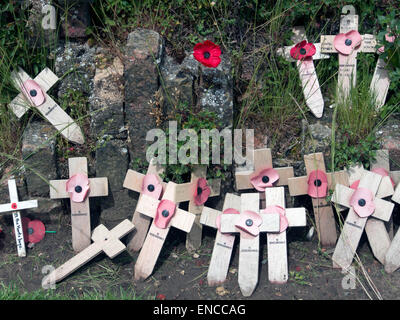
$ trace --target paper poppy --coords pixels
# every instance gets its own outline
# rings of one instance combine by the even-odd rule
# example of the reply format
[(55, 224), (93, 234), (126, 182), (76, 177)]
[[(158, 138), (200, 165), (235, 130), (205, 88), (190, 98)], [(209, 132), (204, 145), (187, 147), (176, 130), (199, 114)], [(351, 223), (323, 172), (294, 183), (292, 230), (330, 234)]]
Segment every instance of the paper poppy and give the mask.
[(194, 191), (194, 201), (196, 206), (199, 206), (204, 204), (207, 200), (211, 193), (211, 190), (207, 184), (207, 180), (204, 178), (199, 178), (197, 181), (196, 187)]
[(38, 106), (42, 105), (44, 103), (45, 99), (45, 95), (42, 90), (40, 86), (33, 80), (28, 80), (23, 83), (22, 87), (22, 91), (24, 94), (33, 105)]
[(173, 216), (174, 216), (176, 208), (176, 204), (170, 200), (164, 199), (162, 200), (161, 200), (157, 208), (156, 215), (154, 219), (154, 222), (157, 227), (163, 229), (167, 228), (168, 225)]
[(304, 40), (299, 43), (298, 43), (293, 47), (291, 48), (290, 53), (291, 57), (294, 59), (298, 60), (302, 60), (306, 58), (311, 57), (316, 53), (316, 48), (314, 44), (313, 43), (309, 43), (305, 40)]
[(237, 210), (232, 208), (228, 208), (223, 211), (223, 213), (219, 215), (216, 219), (216, 225), (218, 230), (220, 230), (221, 224), (220, 226), (220, 222), (222, 214), (236, 214), (240, 214), (241, 213)]
[[(41, 241), (44, 237), (45, 235), (45, 227), (43, 223), (39, 220), (31, 220), (27, 217), (22, 217), (21, 220), (22, 228), (23, 232), (24, 240), (27, 243), (37, 243)], [(15, 233), (14, 229), (13, 232)]]
[(219, 46), (208, 40), (207, 40), (202, 43), (197, 43), (194, 47), (193, 54), (194, 58), (198, 61), (203, 65), (207, 67), (215, 68), (220, 64), (221, 60), (220, 56), (221, 54), (221, 50)]
[(84, 201), (89, 190), (89, 181), (88, 177), (84, 174), (75, 174), (67, 181), (66, 186), (66, 190), (70, 195), (70, 199), (74, 202), (82, 202)]
[(281, 233), (287, 229), (289, 225), (288, 220), (286, 216), (286, 212), (284, 208), (280, 206), (275, 205), (273, 206), (269, 206), (264, 209), (259, 213), (264, 214), (277, 214), (277, 212), (280, 216), (280, 230), (279, 232)]
[(240, 217), (235, 224), (235, 228), (236, 227), (254, 236), (260, 235), (259, 234), (259, 227), (260, 227), (262, 223), (262, 219), (260, 215), (255, 212), (247, 210), (242, 213), (241, 213)]
[(322, 198), (326, 197), (328, 186), (328, 182), (326, 173), (320, 170), (315, 170), (310, 173), (310, 174), (308, 178), (308, 195), (309, 195), (314, 198)]
[(350, 204), (351, 206), (357, 214), (358, 215), (363, 218), (363, 217), (367, 217), (371, 215), (375, 210), (374, 197), (372, 193), (369, 189), (365, 188), (358, 188), (353, 194), (350, 199)]
[(268, 168), (270, 169), (265, 169), (261, 171), (259, 171), (261, 172), (250, 179), (250, 182), (257, 191), (263, 192), (268, 187), (272, 187), (275, 182), (279, 179), (279, 176), (276, 170), (272, 168)]
[(142, 188), (141, 193), (152, 197), (158, 200), (160, 196), (162, 191), (162, 185), (159, 180), (157, 176), (154, 174), (147, 174), (143, 179)]
[(356, 47), (357, 47), (361, 44), (362, 40), (362, 38), (359, 32), (355, 30), (351, 30), (345, 34), (342, 33), (335, 36), (334, 41), (333, 39), (333, 44), (336, 50), (340, 53), (344, 55), (348, 55), (352, 53)]

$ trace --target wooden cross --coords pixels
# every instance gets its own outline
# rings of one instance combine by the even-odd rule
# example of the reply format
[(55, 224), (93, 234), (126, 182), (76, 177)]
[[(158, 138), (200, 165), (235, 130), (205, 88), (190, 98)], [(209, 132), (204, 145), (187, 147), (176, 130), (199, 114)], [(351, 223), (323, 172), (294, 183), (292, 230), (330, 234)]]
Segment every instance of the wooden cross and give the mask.
[[(20, 68), (18, 72), (14, 71), (12, 72), (11, 77), (16, 87), (20, 92), (9, 105), (12, 110), (17, 117), (21, 118), (30, 107), (35, 107), (66, 139), (79, 144), (84, 144), (84, 138), (81, 129), (65, 111), (46, 93), (59, 79), (49, 68), (45, 68), (33, 81), (25, 71)], [(43, 100), (36, 100), (42, 96)]]
[[(200, 223), (207, 226), (217, 229), (217, 232), (207, 275), (208, 285), (211, 286), (217, 285), (223, 283), (226, 279), (228, 271), (235, 239), (235, 235), (227, 233), (221, 233), (217, 224), (218, 217), (221, 217), (222, 212), (208, 207), (204, 207), (201, 216)], [(223, 212), (228, 209), (233, 209), (240, 213), (241, 207), (241, 197), (230, 193), (226, 193), (223, 208)]]
[[(196, 191), (198, 180), (202, 178), (206, 179), (207, 172), (207, 168), (204, 166), (197, 166), (191, 174), (191, 181), (188, 183), (178, 184), (176, 187), (176, 202), (180, 203), (181, 202), (189, 201), (189, 206), (188, 211), (196, 215), (195, 222), (191, 230), (187, 235), (186, 244), (186, 248), (190, 251), (196, 250), (200, 248), (202, 239), (202, 225), (200, 222), (200, 218), (204, 205), (196, 205), (194, 199), (194, 195)], [(220, 192), (221, 179), (213, 179), (206, 182), (209, 187), (211, 192), (209, 197), (219, 196)]]
[[(341, 268), (347, 270), (351, 264), (361, 237), (368, 219), (372, 218), (380, 219), (385, 221), (389, 220), (393, 210), (394, 204), (376, 197), (376, 195), (382, 180), (382, 176), (372, 172), (364, 170), (363, 175), (360, 180), (359, 185), (357, 190), (337, 184), (332, 197), (332, 202), (345, 206), (350, 208), (349, 212), (343, 225), (342, 231), (337, 243), (332, 259), (334, 268)], [(359, 209), (371, 208), (370, 212), (366, 214)], [(358, 198), (357, 194), (360, 190), (362, 192)], [(373, 203), (375, 207), (369, 205)], [(360, 211), (357, 214), (356, 210)]]
[[(241, 195), (241, 207), (240, 214), (223, 214), (220, 219), (221, 233), (240, 233), (239, 263), (238, 278), (239, 286), (242, 293), (246, 297), (251, 295), (255, 289), (258, 282), (259, 270), (259, 260), (260, 254), (259, 250), (260, 242), (260, 238), (259, 233), (264, 232), (279, 232), (280, 228), (280, 214), (259, 214), (259, 209), (260, 197), (259, 193), (247, 193)], [(249, 230), (243, 229), (243, 227), (254, 228), (253, 233)]]
[[(397, 270), (400, 266), (400, 232), (398, 231), (397, 231), (385, 255), (385, 271), (389, 273), (391, 273)], [(399, 204), (400, 204), (400, 183), (398, 183), (394, 193), (391, 199), (395, 202)]]
[(42, 284), (47, 286), (53, 284), (62, 280), (88, 262), (103, 252), (110, 258), (112, 259), (121, 253), (126, 249), (125, 245), (119, 240), (134, 229), (134, 225), (129, 220), (125, 219), (110, 231), (103, 225), (100, 225), (94, 229), (91, 238), (94, 242), (89, 246), (49, 274), (43, 279)]
[[(354, 47), (354, 50), (349, 54), (343, 54), (338, 52), (335, 48), (334, 43), (335, 35), (321, 35), (321, 53), (338, 53), (339, 59), (338, 86), (339, 93), (342, 97), (344, 101), (349, 95), (351, 87), (356, 87), (357, 54), (360, 52), (369, 53), (375, 53), (376, 40), (374, 35), (366, 34), (361, 36), (362, 40), (361, 44), (357, 47), (355, 42), (354, 44), (351, 39), (344, 39), (345, 46)], [(358, 16), (356, 13), (355, 8), (351, 5), (347, 5), (342, 8), (342, 14), (340, 20), (340, 34), (345, 34), (353, 30), (358, 31)]]
[[(283, 187), (276, 187), (272, 188), (269, 188), (265, 190), (266, 209), (261, 211), (262, 213), (275, 207), (278, 206), (284, 210), (281, 211), (284, 216), (280, 218), (281, 228), (279, 233), (267, 233), (268, 259), (268, 275), (270, 283), (277, 283), (279, 284), (286, 283), (288, 279), (288, 260), (287, 253), (286, 230), (287, 227), (297, 227), (306, 226), (306, 215), (305, 208), (289, 208), (285, 209), (285, 193)], [(276, 209), (272, 209), (273, 213)]]
[(161, 201), (146, 195), (142, 194), (135, 210), (152, 218), (153, 220), (144, 243), (137, 260), (135, 267), (135, 280), (143, 280), (150, 276), (152, 273), (171, 226), (179, 229), (187, 233), (190, 232), (195, 219), (195, 215), (189, 212), (183, 210), (176, 207), (176, 199), (175, 201), (177, 183), (169, 182), (167, 186)]
[(18, 198), (18, 194), (15, 180), (11, 178), (8, 182), (9, 195), (10, 199), (10, 203), (0, 205), (0, 213), (12, 213), (14, 226), (15, 235), (17, 247), (18, 257), (25, 257), (26, 255), (25, 241), (23, 233), (23, 229), (20, 211), (21, 210), (29, 209), (38, 207), (38, 203), (37, 200), (19, 201)]
[[(88, 173), (87, 158), (84, 157), (68, 158), (69, 174), (70, 179), (56, 180), (50, 180), (50, 199), (57, 199), (70, 198), (71, 212), (72, 240), (73, 249), (78, 253), (90, 245), (91, 228), (90, 219), (90, 211), (89, 198), (92, 197), (108, 196), (108, 178), (89, 178), (89, 190), (87, 195), (82, 202), (73, 201), (71, 194), (67, 190), (67, 182), (80, 174), (87, 178)], [(77, 194), (82, 193), (82, 186), (77, 185), (74, 190)]]
[[(123, 187), (134, 191), (140, 193), (139, 202), (144, 184), (144, 180), (147, 175), (155, 175), (160, 182), (162, 186), (162, 190), (165, 190), (167, 184), (161, 181), (160, 175), (163, 171), (162, 167), (158, 165), (154, 159), (152, 159), (149, 164), (146, 176), (145, 175), (130, 169), (127, 172), (123, 185)], [(135, 252), (139, 251), (142, 247), (148, 231), (151, 222), (151, 218), (135, 210), (133, 215), (132, 222), (135, 226), (135, 229), (132, 237), (128, 243), (127, 247), (129, 252)], [(158, 199), (162, 196), (162, 191), (161, 194), (157, 194), (156, 197)]]
[[(246, 161), (252, 165), (252, 169), (247, 168), (243, 171), (238, 171), (241, 169), (237, 169), (235, 173), (236, 186), (237, 190), (255, 189), (251, 180), (261, 175), (267, 169), (273, 169), (278, 175), (279, 179), (272, 184), (275, 186), (281, 186), (288, 185), (288, 179), (294, 176), (293, 167), (289, 167), (273, 168), (272, 159), (271, 149), (267, 148), (263, 149), (254, 150), (252, 154), (250, 159)], [(260, 191), (260, 199), (264, 199), (265, 195), (264, 190)], [(264, 175), (263, 177), (260, 177), (262, 181), (266, 181), (270, 179), (267, 175), (265, 179)]]
[(310, 183), (315, 185), (319, 183), (318, 178), (312, 181), (311, 176), (313, 172), (321, 172), (326, 175), (327, 181), (327, 185), (326, 194), (316, 195), (311, 195), (317, 233), (320, 242), (323, 247), (335, 246), (337, 238), (336, 223), (333, 211), (331, 205), (326, 201), (327, 190), (334, 190), (336, 184), (339, 183), (347, 186), (349, 185), (347, 175), (345, 171), (341, 171), (330, 173), (326, 173), (324, 158), (323, 153), (312, 153), (314, 154), (305, 155), (304, 160), (307, 176), (290, 178), (288, 181), (290, 196), (296, 196), (309, 194)]
[(307, 39), (305, 29), (303, 26), (297, 26), (292, 29), (294, 34), (291, 39), (296, 44), (292, 46), (287, 46), (282, 49), (278, 49), (278, 53), (284, 56), (289, 61), (296, 62), (303, 90), (303, 92), (307, 105), (313, 114), (318, 118), (322, 117), (324, 108), (324, 102), (321, 91), (313, 60), (324, 59), (329, 59), (331, 56), (321, 53), (321, 43), (315, 43), (316, 53), (311, 57), (300, 60), (293, 59), (290, 54), (291, 49), (297, 44), (304, 40), (308, 42)]

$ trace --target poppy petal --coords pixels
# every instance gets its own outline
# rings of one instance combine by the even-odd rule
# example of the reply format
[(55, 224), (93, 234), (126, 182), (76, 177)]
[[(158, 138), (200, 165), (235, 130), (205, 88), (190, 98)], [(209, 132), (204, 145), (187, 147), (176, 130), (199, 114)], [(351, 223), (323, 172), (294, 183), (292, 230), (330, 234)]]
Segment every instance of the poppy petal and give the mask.
[[(221, 55), (221, 51), (220, 47), (209, 40), (207, 40), (202, 43), (198, 43), (194, 46), (193, 53), (193, 57), (204, 66), (214, 68), (218, 66), (221, 61), (222, 60), (218, 57)], [(208, 52), (209, 56), (205, 57), (205, 52)]]
[(255, 212), (251, 211), (243, 211), (245, 212), (241, 213), (240, 217), (235, 224), (236, 227), (252, 235), (252, 236), (256, 236), (259, 235), (259, 228), (262, 223), (262, 219), (260, 215)]
[(356, 48), (361, 44), (362, 40), (362, 38), (360, 34), (355, 30), (351, 30), (345, 34), (341, 33), (335, 36), (334, 41), (333, 39), (333, 44), (336, 50), (340, 53), (344, 55), (348, 55), (352, 53), (354, 50)]
[(89, 190), (89, 182), (90, 182), (88, 178), (85, 174), (75, 174), (67, 181), (66, 186), (66, 190), (70, 195), (70, 199), (74, 202), (83, 202), (85, 199)]
[(261, 192), (265, 191), (265, 188), (270, 187), (272, 187), (275, 182), (279, 179), (279, 175), (276, 170), (272, 168), (268, 168), (268, 169), (261, 170), (259, 174), (256, 175), (250, 179), (250, 183), (252, 184), (255, 189)]
[(142, 189), (141, 193), (147, 195), (156, 199), (160, 199), (159, 198), (162, 192), (162, 185), (159, 180), (157, 176), (154, 174), (147, 174), (143, 179), (142, 185)]
[(351, 206), (357, 214), (358, 215), (363, 218), (372, 215), (375, 210), (375, 205), (373, 201), (374, 198), (372, 193), (369, 189), (365, 188), (358, 188), (353, 194), (351, 198), (350, 199), (350, 204)]
[(310, 173), (310, 174), (308, 178), (308, 195), (309, 195), (314, 198), (322, 198), (326, 197), (327, 193), (328, 185), (326, 173), (320, 170), (315, 170)]
[(211, 193), (211, 190), (207, 184), (207, 180), (204, 178), (199, 178), (197, 181), (196, 188), (194, 191), (194, 201), (196, 206), (199, 206), (204, 204), (207, 200)]
[(30, 243), (37, 243), (41, 241), (44, 238), (45, 234), (45, 227), (43, 223), (39, 220), (32, 220), (34, 221), (30, 221), (28, 225), (28, 239)]
[(31, 101), (35, 106), (39, 106), (43, 104), (45, 100), (45, 95), (40, 86), (33, 80), (28, 80), (23, 83), (22, 87), (22, 91), (29, 101)]
[(154, 219), (154, 223), (158, 228), (165, 229), (169, 225), (170, 221), (174, 215), (175, 213), (176, 208), (176, 204), (170, 200), (164, 199), (162, 200), (161, 200), (157, 208), (156, 215)]

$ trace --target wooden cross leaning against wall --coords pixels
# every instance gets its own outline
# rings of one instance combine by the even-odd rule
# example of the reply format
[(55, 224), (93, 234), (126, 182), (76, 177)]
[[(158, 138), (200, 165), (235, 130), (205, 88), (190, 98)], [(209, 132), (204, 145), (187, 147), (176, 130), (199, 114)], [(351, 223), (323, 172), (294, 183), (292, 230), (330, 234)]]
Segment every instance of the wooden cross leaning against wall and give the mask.
[(108, 196), (108, 178), (88, 178), (88, 171), (87, 158), (84, 157), (68, 158), (69, 170), (69, 179), (57, 180), (50, 180), (50, 199), (59, 199), (70, 198), (71, 212), (72, 240), (72, 245), (75, 252), (79, 252), (81, 251), (90, 245), (91, 230), (90, 215), (90, 207), (89, 198), (91, 197)]
[(22, 117), (28, 109), (34, 107), (67, 139), (73, 142), (80, 144), (84, 144), (84, 138), (81, 130), (71, 117), (46, 93), (59, 79), (49, 68), (45, 68), (33, 81), (25, 71), (20, 68), (18, 72), (12, 71), (11, 78), (15, 86), (20, 92), (17, 97), (8, 105), (18, 118)]

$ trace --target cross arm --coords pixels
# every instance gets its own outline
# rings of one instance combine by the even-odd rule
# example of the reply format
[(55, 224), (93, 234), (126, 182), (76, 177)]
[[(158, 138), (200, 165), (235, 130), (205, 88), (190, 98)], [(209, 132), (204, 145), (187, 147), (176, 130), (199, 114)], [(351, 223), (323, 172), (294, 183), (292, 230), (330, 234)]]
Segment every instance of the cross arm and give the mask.
[(34, 81), (39, 84), (39, 85), (45, 93), (46, 92), (56, 83), (59, 79), (56, 74), (53, 73), (50, 69), (46, 67), (46, 68), (41, 71), (35, 78)]
[(289, 225), (289, 227), (293, 227), (306, 226), (306, 213), (305, 208), (286, 208), (285, 211), (286, 217), (288, 221)]
[[(262, 223), (259, 228), (260, 232), (279, 232), (280, 228), (280, 219), (279, 214), (259, 214), (262, 219)], [(236, 222), (240, 215), (230, 214), (226, 214), (221, 216), (221, 233), (230, 233), (241, 232), (235, 225)]]
[[(21, 92), (10, 102), (9, 106), (14, 113), (18, 118), (21, 118), (29, 108), (29, 105), (22, 92)], [(20, 92), (21, 90), (22, 84), (26, 82), (27, 80), (31, 80), (31, 78), (25, 71), (20, 68), (19, 68), (18, 72), (14, 70), (11, 74), (11, 79), (14, 83), (14, 85)]]
[(221, 211), (217, 210), (207, 207), (203, 207), (202, 214), (201, 213), (200, 223), (207, 226), (214, 228), (217, 228), (216, 221), (217, 217), (222, 213)]
[[(365, 34), (363, 35), (362, 36), (362, 42), (360, 46), (357, 50), (357, 52), (375, 53), (376, 51), (376, 37), (373, 35), (369, 34)], [(321, 49), (322, 53), (337, 53), (337, 52), (333, 44), (333, 41), (335, 37), (335, 35), (321, 35)]]
[[(175, 191), (176, 190), (174, 202), (178, 203), (182, 202), (189, 201), (193, 198), (193, 195), (195, 191), (194, 188), (196, 188), (196, 182), (188, 182), (190, 183), (186, 183), (178, 184), (177, 183)], [(211, 192), (209, 197), (213, 197), (219, 195), (220, 193), (221, 180), (219, 179), (209, 179), (211, 180), (207, 180), (207, 184), (209, 187)]]
[(12, 208), (12, 203), (5, 204), (1, 204), (0, 207), (0, 214), (10, 212), (22, 210), (34, 208), (38, 207), (38, 203), (37, 200), (29, 200), (25, 201), (18, 202), (12, 202), (16, 204), (16, 209)]
[[(66, 189), (66, 184), (69, 179), (64, 179), (60, 180), (50, 180), (49, 184), (50, 188), (50, 199), (58, 199), (69, 198), (70, 196)], [(90, 186), (89, 197), (98, 196), (108, 196), (108, 178), (89, 178)]]

